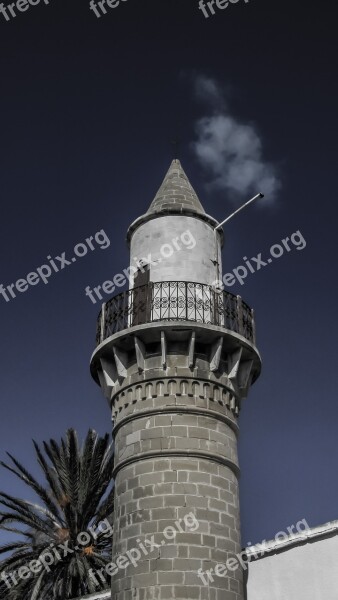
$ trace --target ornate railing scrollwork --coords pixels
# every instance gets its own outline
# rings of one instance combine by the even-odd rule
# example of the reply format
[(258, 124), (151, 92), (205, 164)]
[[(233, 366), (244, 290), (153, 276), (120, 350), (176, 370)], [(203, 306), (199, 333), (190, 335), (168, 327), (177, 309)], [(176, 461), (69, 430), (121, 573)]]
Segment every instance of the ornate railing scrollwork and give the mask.
[(138, 325), (162, 321), (187, 321), (215, 325), (235, 332), (243, 336), (251, 342), (255, 343), (255, 331), (253, 311), (241, 298), (226, 291), (218, 291), (212, 286), (200, 283), (176, 281), (164, 281), (160, 282), (153, 282), (125, 291), (110, 299), (104, 306), (98, 318), (97, 331), (97, 345), (112, 335), (125, 329)]

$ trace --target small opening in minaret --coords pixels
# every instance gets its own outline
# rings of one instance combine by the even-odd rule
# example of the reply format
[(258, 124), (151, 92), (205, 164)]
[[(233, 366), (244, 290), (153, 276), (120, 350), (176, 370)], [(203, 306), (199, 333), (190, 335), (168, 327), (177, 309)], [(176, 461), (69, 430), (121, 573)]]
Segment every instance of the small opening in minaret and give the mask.
[(132, 324), (133, 326), (143, 324), (149, 322), (151, 311), (151, 299), (149, 287), (150, 275), (150, 265), (143, 262), (137, 270), (134, 276), (132, 299), (132, 309), (133, 319)]
[(150, 279), (150, 265), (145, 263), (144, 262), (137, 270), (134, 276), (134, 283), (133, 287), (135, 288), (140, 287), (149, 283)]

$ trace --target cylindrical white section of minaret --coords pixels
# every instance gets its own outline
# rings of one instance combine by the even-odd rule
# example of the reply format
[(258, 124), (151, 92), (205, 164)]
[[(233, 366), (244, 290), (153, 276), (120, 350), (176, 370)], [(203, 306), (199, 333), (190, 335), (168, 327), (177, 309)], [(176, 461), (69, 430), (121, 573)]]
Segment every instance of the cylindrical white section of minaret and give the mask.
[[(139, 226), (132, 234), (130, 248), (131, 266), (136, 267), (138, 262), (150, 265), (150, 282), (173, 281), (186, 281), (212, 285), (221, 279), (222, 268), (221, 259), (221, 244), (220, 235), (211, 224), (201, 219), (183, 215), (165, 215), (147, 221)], [(133, 278), (131, 278), (130, 287), (133, 287)]]

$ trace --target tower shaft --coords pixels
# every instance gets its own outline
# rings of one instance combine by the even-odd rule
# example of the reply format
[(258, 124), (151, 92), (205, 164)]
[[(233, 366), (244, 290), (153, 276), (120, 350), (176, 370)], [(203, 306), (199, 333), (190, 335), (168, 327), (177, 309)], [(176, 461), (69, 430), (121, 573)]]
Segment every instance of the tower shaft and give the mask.
[[(131, 288), (103, 305), (98, 321), (98, 344), (92, 358), (91, 368), (93, 376), (100, 385), (111, 406), (115, 447), (115, 499), (112, 586), (112, 600), (244, 600), (241, 564), (234, 568), (226, 568), (241, 550), (238, 483), (239, 471), (237, 454), (238, 416), (242, 400), (260, 371), (260, 358), (255, 345), (255, 331), (252, 311), (241, 299), (227, 292), (217, 292), (211, 284), (221, 271), (220, 258), (221, 234), (213, 232), (216, 222), (205, 214), (178, 161), (174, 161), (148, 213), (133, 224), (129, 232), (132, 257), (153, 256), (144, 276), (135, 272)], [(186, 250), (167, 256), (159, 256), (156, 243), (168, 245), (172, 231), (188, 230), (196, 243), (189, 256)]]
[[(174, 598), (234, 600), (242, 597), (242, 574), (239, 568), (228, 577), (210, 577), (204, 572), (215, 567), (240, 551), (240, 535), (238, 493), (237, 423), (230, 406), (236, 407), (237, 399), (230, 387), (211, 374), (209, 361), (194, 356), (195, 368), (187, 367), (191, 338), (180, 343), (170, 336), (166, 343), (165, 366), (161, 365), (162, 356), (147, 358), (141, 376), (131, 372), (114, 395), (113, 406), (114, 431), (116, 458), (115, 463), (116, 499), (113, 556), (125, 555), (129, 549), (138, 559), (137, 564), (119, 572), (113, 580), (112, 599), (119, 600), (133, 598), (155, 599)], [(147, 552), (142, 551), (140, 539)]]

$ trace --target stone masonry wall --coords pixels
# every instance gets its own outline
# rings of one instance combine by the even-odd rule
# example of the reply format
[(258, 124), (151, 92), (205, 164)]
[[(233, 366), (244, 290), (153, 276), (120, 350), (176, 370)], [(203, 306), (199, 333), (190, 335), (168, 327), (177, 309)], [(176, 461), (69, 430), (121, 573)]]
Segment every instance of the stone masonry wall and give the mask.
[(121, 556), (134, 556), (134, 564), (130, 561), (113, 574), (112, 600), (243, 600), (242, 574), (240, 568), (224, 577), (216, 576), (206, 586), (197, 570), (215, 569), (216, 563), (224, 563), (241, 550), (238, 495), (237, 428), (236, 419), (229, 405), (235, 406), (228, 389), (221, 385), (216, 396), (212, 385), (205, 389), (203, 381), (187, 380), (185, 388), (179, 378), (171, 379), (172, 387), (164, 380), (153, 381), (144, 400), (121, 401), (121, 394), (126, 400), (128, 393), (120, 391), (113, 400), (115, 451), (115, 480), (116, 486), (113, 561), (123, 563)]

